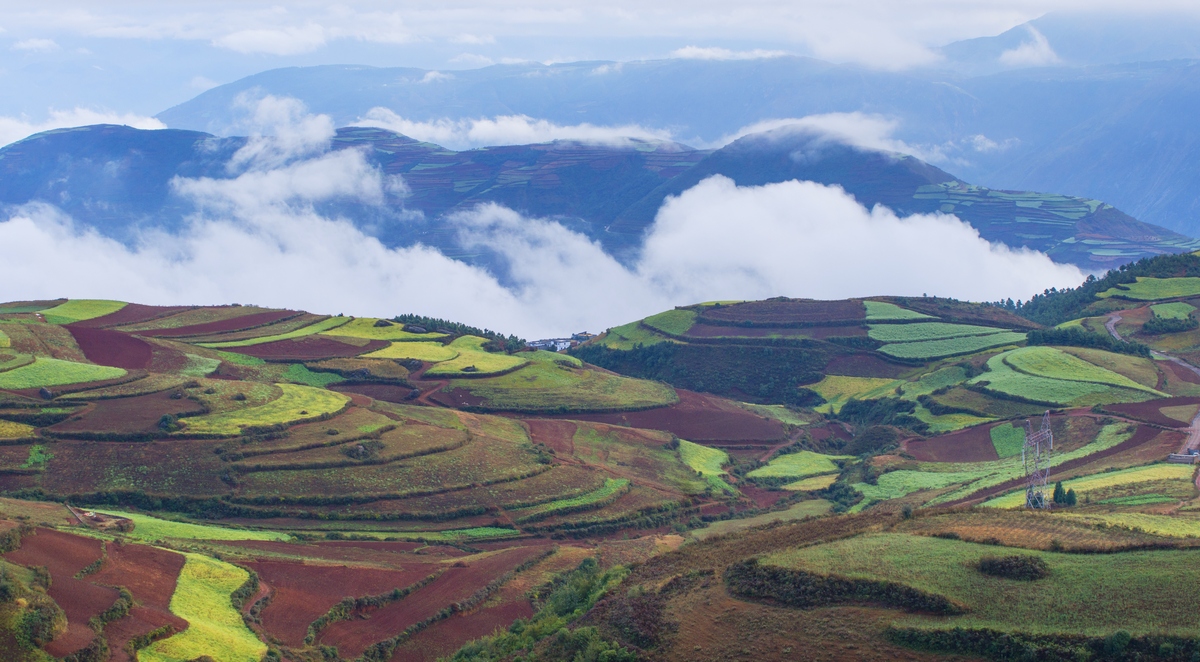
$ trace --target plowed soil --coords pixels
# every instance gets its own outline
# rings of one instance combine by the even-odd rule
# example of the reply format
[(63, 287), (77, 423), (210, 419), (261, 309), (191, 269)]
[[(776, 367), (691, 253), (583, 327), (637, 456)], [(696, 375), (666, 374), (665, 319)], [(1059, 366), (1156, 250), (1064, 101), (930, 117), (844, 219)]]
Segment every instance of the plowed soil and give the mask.
[(329, 389), (348, 394), (360, 394), (378, 400), (395, 403), (405, 403), (416, 398), (412, 396), (413, 388), (389, 384), (334, 384)]
[[(705, 338), (720, 337), (734, 337), (763, 338), (776, 336), (781, 337), (807, 337), (812, 329), (786, 329), (753, 327), (731, 326), (712, 324), (695, 324), (684, 333), (685, 337)], [(852, 331), (855, 327), (843, 327)]]
[(999, 458), (991, 441), (989, 425), (980, 425), (962, 431), (925, 439), (916, 439), (905, 442), (906, 451), (920, 461), (939, 462), (976, 462), (996, 460)]
[(528, 601), (514, 601), (476, 610), (466, 614), (457, 614), (421, 631), (395, 650), (391, 662), (434, 662), (441, 657), (450, 656), (469, 641), (492, 634), (497, 630), (504, 630), (518, 619), (528, 619), (535, 613)]
[(1161, 408), (1166, 407), (1200, 404), (1200, 397), (1177, 397), (1143, 402), (1106, 405), (1104, 409), (1111, 412), (1137, 420), (1170, 428), (1187, 428), (1191, 422), (1182, 422), (1166, 416), (1161, 413)]
[(867, 377), (879, 377), (896, 378), (914, 369), (910, 366), (903, 366), (891, 363), (874, 354), (860, 353), (837, 356), (826, 366), (824, 372), (833, 375)]
[(529, 428), (532, 441), (536, 444), (542, 444), (551, 449), (557, 454), (569, 457), (574, 453), (573, 438), (578, 426), (570, 421), (542, 419), (529, 419), (524, 421)]
[(106, 626), (104, 632), (112, 652), (111, 660), (125, 661), (130, 659), (123, 649), (133, 637), (145, 634), (170, 623), (178, 632), (186, 629), (188, 622), (169, 612), (170, 598), (174, 592), (178, 575), (185, 562), (183, 555), (145, 545), (108, 543), (108, 558), (100, 572), (86, 578), (92, 583), (110, 586), (122, 586), (128, 589), (141, 605), (132, 608), (127, 616)]
[(375, 351), (388, 346), (388, 341), (373, 340), (360, 346), (342, 342), (326, 337), (309, 336), (293, 340), (286, 340), (243, 347), (227, 348), (231, 351), (268, 360), (283, 361), (309, 361), (327, 358), (345, 358)]
[(169, 391), (139, 396), (96, 401), (82, 415), (51, 426), (50, 431), (66, 433), (95, 432), (123, 433), (156, 432), (162, 416), (201, 412), (203, 408), (199, 403), (185, 398), (171, 400)]
[(445, 566), (435, 562), (424, 564), (413, 563), (402, 571), (366, 568), (308, 565), (297, 563), (262, 561), (248, 564), (274, 591), (274, 596), (260, 616), (265, 630), (289, 646), (301, 647), (310, 624), (343, 598), (382, 594), (397, 588), (410, 586)]
[(114, 313), (96, 318), (73, 323), (71, 327), (94, 328), (107, 328), (119, 326), (137, 324), (186, 311), (193, 308), (189, 306), (150, 306), (139, 304), (130, 303)]
[(834, 301), (794, 300), (768, 300), (705, 308), (701, 314), (702, 318), (718, 322), (744, 322), (784, 326), (815, 325), (839, 321), (864, 320), (866, 315), (865, 306), (859, 301), (846, 300)]
[(287, 310), (280, 310), (240, 316), (207, 323), (175, 328), (161, 329), (153, 329), (135, 332), (139, 335), (159, 337), (174, 337), (195, 336), (242, 330), (265, 325), (295, 316), (300, 313)]
[(1170, 361), (1161, 361), (1158, 365), (1170, 373), (1170, 379), (1173, 381), (1180, 381), (1193, 384), (1200, 384), (1200, 376), (1191, 370)]
[(124, 649), (130, 640), (137, 636), (147, 634), (165, 625), (172, 625), (177, 632), (185, 630), (188, 625), (186, 621), (164, 610), (136, 606), (131, 608), (127, 616), (106, 626), (104, 630), (104, 635), (108, 642), (110, 651), (110, 662), (129, 662), (131, 659)]

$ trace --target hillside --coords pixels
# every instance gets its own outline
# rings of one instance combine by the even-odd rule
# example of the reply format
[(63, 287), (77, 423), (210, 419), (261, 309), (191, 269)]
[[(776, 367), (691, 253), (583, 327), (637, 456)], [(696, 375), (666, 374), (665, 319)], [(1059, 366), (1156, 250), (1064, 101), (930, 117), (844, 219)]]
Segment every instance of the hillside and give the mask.
[[(1100, 201), (1051, 194), (991, 190), (971, 185), (916, 158), (844, 146), (818, 134), (785, 129), (747, 136), (715, 151), (695, 150), (677, 143), (633, 141), (621, 146), (562, 142), (453, 151), (379, 129), (343, 128), (332, 142), (333, 150), (364, 149), (369, 162), (385, 174), (402, 176), (406, 191), (389, 193), (384, 205), (344, 197), (320, 203), (321, 212), (346, 217), (390, 246), (431, 245), (449, 256), (487, 262), (476, 248), (464, 249), (446, 216), (490, 201), (532, 216), (551, 218), (596, 241), (619, 258), (632, 258), (664, 200), (718, 174), (746, 186), (800, 179), (841, 186), (867, 208), (882, 203), (901, 214), (951, 212), (980, 231), (986, 240), (1044, 251), (1055, 260), (1095, 270), (1142, 257), (1196, 249), (1198, 241), (1136, 220)], [(81, 223), (127, 243), (147, 227), (178, 230), (197, 206), (171, 188), (174, 177), (229, 179), (238, 173), (225, 167), (246, 138), (221, 138), (185, 130), (142, 131), (125, 127), (99, 126), (48, 132), (0, 149), (0, 203), (11, 205), (41, 202), (58, 206)]]

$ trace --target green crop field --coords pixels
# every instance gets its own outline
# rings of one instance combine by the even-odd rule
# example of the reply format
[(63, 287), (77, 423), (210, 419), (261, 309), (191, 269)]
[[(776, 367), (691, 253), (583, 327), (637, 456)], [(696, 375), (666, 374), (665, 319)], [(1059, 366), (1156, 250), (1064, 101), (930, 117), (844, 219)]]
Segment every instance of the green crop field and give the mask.
[(994, 334), (999, 333), (1006, 330), (993, 327), (935, 322), (923, 322), (903, 324), (868, 324), (868, 334), (870, 338), (887, 343), (902, 343)]
[(240, 434), (242, 427), (269, 426), (316, 418), (322, 415), (335, 413), (344, 408), (350, 398), (340, 393), (294, 384), (277, 384), (283, 392), (281, 397), (262, 405), (192, 418), (182, 419), (185, 425), (184, 434), (213, 434), (230, 436)]
[(356, 318), (345, 324), (322, 333), (325, 335), (351, 337), (375, 340), (406, 341), (434, 340), (445, 337), (445, 334), (433, 333), (418, 334), (404, 331), (402, 323), (379, 327), (374, 325), (380, 320), (376, 318)]
[(703, 528), (692, 531), (688, 534), (700, 541), (714, 536), (729, 534), (755, 527), (762, 526), (775, 522), (787, 522), (823, 516), (829, 513), (833, 504), (823, 499), (812, 499), (799, 502), (784, 510), (769, 512), (751, 517), (726, 520), (714, 522)]
[(781, 455), (774, 458), (765, 466), (754, 470), (746, 475), (750, 478), (802, 478), (822, 474), (837, 473), (842, 470), (834, 460), (851, 460), (853, 456), (836, 456), (820, 454), (810, 451), (800, 451), (800, 452)]
[(929, 425), (929, 434), (935, 434), (954, 431), (986, 423), (996, 419), (991, 417), (981, 417), (970, 414), (958, 413), (935, 415), (923, 405), (918, 404), (913, 413), (917, 419)]
[(791, 491), (816, 491), (826, 489), (835, 483), (838, 478), (838, 474), (828, 474), (801, 479), (794, 482), (783, 485), (783, 489)]
[(987, 363), (988, 370), (968, 381), (972, 384), (984, 384), (987, 389), (1039, 402), (1058, 405), (1087, 405), (1101, 403), (1127, 402), (1145, 400), (1152, 396), (1141, 386), (1136, 390), (1118, 388), (1102, 383), (1050, 378), (1027, 374), (1013, 369), (1005, 359), (1009, 353), (1005, 352), (990, 358)]
[(1159, 381), (1159, 372), (1154, 360), (1145, 358), (1115, 353), (1096, 349), (1077, 347), (1059, 347), (1058, 349), (1077, 357), (1089, 363), (1122, 375), (1146, 387), (1154, 388)]
[(82, 300), (71, 300), (58, 306), (45, 310), (42, 313), (47, 322), (55, 324), (65, 324), (92, 319), (113, 313), (128, 305), (124, 302), (105, 300)]
[(80, 363), (42, 357), (38, 357), (34, 363), (0, 373), (0, 389), (19, 389), (47, 387), (120, 378), (126, 375), (126, 371), (119, 368)]
[(2, 420), (0, 420), (0, 439), (14, 439), (30, 437), (35, 429), (34, 427), (29, 425)]
[(484, 406), (500, 410), (515, 410), (531, 412), (576, 411), (606, 411), (665, 406), (678, 402), (678, 397), (673, 388), (662, 383), (625, 377), (580, 367), (578, 360), (551, 352), (524, 353), (530, 360), (530, 364), (518, 370), (498, 377), (454, 380), (449, 385), (453, 388), (461, 388), (484, 400)]
[(236, 566), (201, 554), (185, 553), (186, 559), (170, 602), (171, 612), (187, 621), (189, 626), (184, 631), (157, 642), (137, 653), (140, 662), (182, 662), (206, 656), (221, 662), (260, 662), (268, 649), (247, 627), (238, 611), (232, 606), (230, 597), (249, 577), (248, 572)]
[(826, 400), (826, 404), (817, 407), (817, 411), (828, 413), (838, 413), (843, 405), (851, 399), (869, 399), (894, 395), (895, 388), (904, 383), (897, 380), (885, 378), (861, 377), (855, 377), (835, 375), (826, 375), (821, 381), (808, 387)]
[(898, 320), (921, 319), (937, 319), (931, 316), (914, 311), (902, 308), (891, 303), (867, 300), (863, 302), (866, 309), (866, 320)]
[(631, 482), (625, 478), (607, 478), (603, 486), (596, 490), (574, 497), (555, 501), (525, 508), (513, 509), (512, 513), (517, 516), (516, 521), (522, 523), (536, 520), (563, 511), (575, 511), (593, 505), (597, 506), (608, 503), (628, 489)]
[(999, 458), (1004, 459), (1021, 454), (1026, 438), (1024, 429), (1015, 426), (1011, 423), (1006, 423), (992, 427), (989, 432), (991, 440)]
[(394, 342), (389, 346), (380, 350), (364, 355), (360, 358), (403, 359), (410, 359), (428, 362), (438, 362), (451, 360), (458, 357), (459, 351), (437, 342)]
[(1187, 319), (1190, 315), (1196, 311), (1195, 307), (1185, 302), (1172, 302), (1168, 303), (1152, 305), (1151, 309), (1154, 315), (1161, 318), (1176, 319)]
[(695, 322), (697, 315), (694, 311), (685, 309), (673, 309), (645, 318), (644, 324), (653, 328), (672, 335), (681, 335), (691, 328)]
[[(1190, 465), (1170, 464), (1156, 464), (1147, 466), (1102, 473), (1063, 481), (1063, 489), (1074, 489), (1081, 500), (1085, 494), (1107, 490), (1116, 487), (1125, 487), (1154, 482), (1153, 489), (1164, 492), (1162, 482), (1175, 483), (1169, 491), (1180, 491), (1189, 496), (1194, 490), (1193, 478), (1195, 473), (1194, 467)], [(1022, 490), (1009, 493), (985, 502), (984, 506), (1000, 508), (1010, 508), (1024, 506), (1026, 493)]]
[(11, 340), (7, 334), (0, 330), (0, 348), (11, 348)]
[(728, 453), (719, 449), (704, 446), (680, 439), (679, 454), (684, 463), (706, 479), (711, 486), (720, 491), (734, 493), (738, 492), (724, 480), (725, 472), (722, 467), (729, 463)]
[(1094, 555), (1083, 555), (1024, 550), (1019, 553), (1042, 557), (1051, 569), (1048, 578), (1036, 581), (1017, 581), (985, 575), (974, 567), (981, 557), (1013, 552), (991, 546), (940, 538), (889, 533), (870, 533), (852, 538), (769, 554), (760, 563), (858, 579), (891, 581), (949, 598), (967, 607), (966, 615), (929, 619), (918, 616), (902, 617), (898, 625), (925, 627), (991, 628), (995, 630), (1106, 636), (1121, 628), (1133, 634), (1160, 633), (1190, 636), (1200, 624), (1200, 594), (1194, 590), (1194, 567), (1200, 560), (1200, 550), (1144, 551)]
[(167, 520), (140, 513), (108, 509), (99, 509), (95, 512), (131, 519), (134, 523), (134, 529), (129, 535), (140, 540), (151, 541), (172, 539), (183, 540), (215, 540), (228, 541), (251, 540), (265, 541), (276, 540), (289, 540), (290, 536), (279, 532), (250, 530)]
[(1118, 286), (1096, 295), (1100, 298), (1117, 297), (1142, 301), (1148, 301), (1200, 295), (1200, 278), (1194, 277), (1170, 278), (1165, 279), (1157, 278), (1137, 277), (1137, 282)]
[(5, 353), (0, 355), (0, 372), (8, 371), (13, 369), (32, 364), (35, 360), (34, 356), (26, 354), (13, 354)]
[(864, 500), (857, 505), (855, 510), (861, 510), (875, 502), (899, 498), (915, 492), (931, 489), (942, 489), (956, 484), (968, 482), (979, 477), (977, 473), (968, 471), (956, 472), (935, 472), (910, 470), (899, 470), (886, 473), (879, 477), (875, 485), (861, 482), (851, 486), (865, 496)]
[[(187, 365), (179, 371), (181, 375), (192, 377), (205, 377), (212, 373), (220, 366), (221, 360), (192, 354), (185, 354), (187, 361)], [(238, 356), (245, 357), (245, 355), (235, 355)]]
[(965, 368), (956, 365), (943, 367), (937, 370), (921, 375), (917, 381), (907, 382), (901, 385), (903, 396), (909, 399), (914, 399), (921, 395), (927, 395), (941, 389), (961, 383), (967, 379), (967, 373)]
[(1164, 515), (1130, 512), (1092, 514), (1062, 513), (1056, 516), (1080, 521), (1099, 526), (1135, 530), (1158, 535), (1180, 538), (1200, 538), (1200, 520), (1193, 517)]
[(340, 317), (330, 317), (310, 325), (285, 333), (246, 339), (223, 342), (199, 343), (199, 346), (215, 349), (241, 347), (245, 347), (305, 337), (334, 329), (348, 322), (350, 318)]
[(346, 380), (337, 374), (324, 372), (315, 372), (310, 370), (302, 364), (291, 364), (282, 375), (282, 379), (295, 383), (301, 384), (317, 388), (324, 388), (331, 384), (338, 383)]
[(1167, 397), (1167, 395), (1138, 383), (1122, 375), (1093, 364), (1055, 348), (1043, 346), (1033, 346), (1013, 350), (1003, 355), (1003, 361), (1012, 368), (1022, 373), (1045, 378), (1069, 381), (1088, 382), (1144, 391), (1160, 397)]
[(597, 342), (605, 347), (615, 350), (630, 350), (639, 345), (648, 346), (665, 342), (676, 342), (647, 329), (638, 322), (632, 323), (609, 329), (605, 336)]
[(434, 364), (425, 374), (432, 377), (453, 377), (467, 375), (476, 376), (497, 374), (513, 370), (529, 362), (523, 357), (525, 353), (512, 355), (503, 353), (491, 353), (482, 348), (489, 340), (475, 336), (463, 336), (454, 340), (448, 347), (459, 353), (455, 358)]
[(266, 361), (259, 358), (233, 352), (226, 352), (217, 350), (216, 354), (224, 361), (232, 364), (246, 366), (259, 366), (266, 365)]
[(1023, 342), (1027, 336), (1023, 333), (1011, 332), (1003, 332), (986, 335), (968, 336), (929, 341), (887, 344), (880, 348), (880, 352), (899, 358), (928, 360), (973, 353), (985, 349)]

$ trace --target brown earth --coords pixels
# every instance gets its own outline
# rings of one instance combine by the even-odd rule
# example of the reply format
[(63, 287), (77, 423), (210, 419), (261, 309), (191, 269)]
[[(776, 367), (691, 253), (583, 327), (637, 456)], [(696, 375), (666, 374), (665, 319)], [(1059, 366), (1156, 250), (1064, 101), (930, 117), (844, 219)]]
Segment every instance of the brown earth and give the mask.
[(159, 431), (159, 423), (162, 416), (196, 413), (203, 411), (202, 405), (187, 398), (171, 399), (171, 391), (139, 396), (96, 401), (81, 414), (48, 428), (52, 432), (69, 433), (90, 432), (101, 433), (105, 432), (120, 433), (153, 432)]
[(706, 338), (717, 337), (735, 337), (758, 338), (780, 337), (789, 338), (824, 338), (834, 336), (865, 336), (867, 331), (864, 327), (858, 326), (809, 327), (789, 329), (756, 327), (728, 326), (712, 324), (695, 324), (682, 335), (686, 337)]
[(1194, 384), (1200, 384), (1200, 376), (1193, 371), (1172, 361), (1162, 361), (1157, 364), (1166, 371), (1170, 373), (1170, 378), (1174, 381), (1179, 381)]
[(226, 332), (238, 331), (275, 322), (298, 315), (297, 311), (279, 310), (240, 316), (201, 324), (182, 327), (162, 329), (152, 329), (134, 332), (138, 335), (161, 337), (174, 337), (195, 336)]
[(175, 589), (178, 576), (185, 562), (184, 555), (145, 545), (109, 543), (107, 547), (108, 558), (100, 572), (86, 578), (92, 583), (116, 587), (121, 586), (129, 590), (140, 605), (132, 608), (127, 616), (107, 625), (104, 631), (111, 653), (110, 660), (124, 661), (131, 659), (123, 649), (132, 638), (149, 633), (165, 625), (172, 625), (177, 632), (186, 629), (188, 622), (168, 611), (170, 600)]
[(850, 300), (828, 301), (793, 299), (784, 299), (742, 303), (705, 308), (699, 316), (703, 319), (718, 322), (747, 322), (763, 324), (776, 324), (781, 326), (826, 323), (838, 321), (864, 320), (866, 316), (865, 306), (859, 301)]
[(282, 361), (310, 361), (328, 358), (345, 358), (375, 351), (388, 346), (388, 341), (373, 340), (360, 346), (326, 337), (307, 336), (301, 338), (226, 349), (225, 350), (269, 360)]
[(329, 389), (348, 394), (352, 393), (366, 396), (374, 399), (401, 404), (408, 403), (414, 398), (410, 397), (413, 392), (413, 388), (390, 384), (332, 384)]
[(142, 339), (122, 333), (98, 328), (80, 327), (69, 325), (67, 327), (88, 360), (95, 364), (128, 369), (148, 369), (153, 353), (151, 346)]
[(1160, 410), (1166, 407), (1200, 404), (1200, 397), (1176, 397), (1142, 402), (1105, 405), (1103, 409), (1136, 420), (1171, 428), (1188, 428), (1191, 422), (1182, 422), (1163, 415)]
[(130, 303), (119, 310), (104, 316), (73, 323), (71, 327), (92, 328), (105, 328), (137, 324), (179, 313), (195, 308), (191, 306), (152, 306)]
[(857, 353), (851, 354), (838, 355), (825, 366), (824, 373), (834, 375), (864, 377), (875, 377), (898, 378), (913, 370), (912, 366), (898, 365), (887, 361), (872, 353)]
[(419, 632), (408, 641), (397, 647), (390, 660), (394, 662), (434, 662), (440, 658), (452, 655), (469, 641), (490, 635), (499, 630), (503, 631), (518, 619), (527, 619), (533, 616), (534, 610), (528, 601), (514, 601), (474, 610), (465, 614), (457, 614)]
[(975, 462), (990, 461), (999, 459), (990, 436), (991, 425), (980, 425), (960, 431), (925, 439), (914, 439), (904, 442), (904, 449), (919, 461), (938, 462)]

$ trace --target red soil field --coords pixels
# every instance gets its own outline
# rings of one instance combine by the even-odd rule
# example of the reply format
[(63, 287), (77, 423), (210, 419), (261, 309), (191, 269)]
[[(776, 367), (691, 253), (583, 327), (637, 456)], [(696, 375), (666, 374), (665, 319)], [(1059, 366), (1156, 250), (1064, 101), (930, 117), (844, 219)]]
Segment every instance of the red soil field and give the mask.
[(695, 324), (683, 336), (688, 337), (704, 338), (719, 337), (734, 337), (757, 338), (780, 337), (811, 338), (822, 339), (830, 337), (863, 336), (867, 335), (867, 328), (860, 326), (824, 326), (787, 329), (764, 327), (753, 327), (723, 326), (712, 324)]
[(167, 414), (198, 413), (204, 408), (197, 402), (184, 398), (172, 400), (168, 391), (140, 396), (95, 401), (82, 415), (51, 426), (49, 430), (62, 433), (95, 432), (128, 433), (159, 431), (158, 425), (162, 416)]
[(1182, 422), (1166, 416), (1161, 413), (1161, 408), (1166, 407), (1200, 404), (1200, 397), (1177, 397), (1171, 398), (1154, 400), (1138, 403), (1128, 403), (1103, 406), (1105, 410), (1140, 421), (1172, 428), (1187, 428), (1191, 422)]
[(274, 590), (274, 597), (261, 614), (262, 625), (266, 631), (290, 646), (301, 647), (310, 624), (343, 598), (383, 594), (393, 589), (410, 586), (445, 566), (439, 563), (411, 564), (403, 571), (301, 564), (284, 562), (261, 561), (247, 564)]
[(193, 306), (152, 306), (130, 303), (116, 312), (100, 317), (73, 323), (71, 327), (92, 328), (106, 328), (140, 323), (190, 310)]
[(46, 528), (37, 528), (34, 535), (23, 536), (20, 548), (4, 555), (6, 560), (22, 565), (31, 566), (46, 566), (55, 581), (61, 576), (71, 577), (101, 557), (102, 551), (100, 540), (69, 534)]
[(497, 630), (504, 630), (516, 620), (522, 618), (529, 619), (535, 612), (527, 600), (502, 603), (488, 608), (481, 608), (466, 614), (457, 614), (419, 632), (408, 641), (398, 647), (390, 659), (395, 662), (434, 662), (440, 657), (450, 656), (469, 641), (490, 635)]
[(109, 543), (107, 547), (108, 558), (100, 572), (87, 578), (91, 583), (110, 586), (125, 586), (141, 605), (131, 609), (127, 616), (106, 626), (104, 633), (114, 660), (130, 660), (129, 656), (122, 650), (133, 637), (148, 633), (167, 624), (173, 625), (178, 632), (187, 628), (187, 621), (170, 613), (169, 604), (179, 573), (186, 561), (183, 555), (145, 545)]
[(135, 637), (149, 633), (165, 625), (172, 625), (178, 632), (187, 628), (187, 621), (165, 611), (141, 606), (136, 606), (131, 608), (127, 616), (107, 625), (104, 630), (104, 635), (108, 642), (110, 651), (110, 662), (127, 662), (132, 660), (125, 651), (126, 644)]
[(346, 358), (379, 350), (389, 345), (387, 341), (373, 340), (362, 346), (358, 346), (325, 337), (308, 336), (302, 338), (227, 349), (234, 352), (268, 360), (285, 361), (308, 361), (326, 358)]
[(447, 390), (438, 390), (432, 393), (428, 394), (427, 399), (439, 405), (454, 408), (487, 406), (487, 401), (483, 398), (473, 394), (465, 389), (457, 387)]
[(872, 353), (858, 353), (837, 356), (826, 365), (824, 371), (827, 374), (846, 376), (896, 378), (913, 370), (913, 366), (901, 366), (887, 361)]
[(783, 326), (827, 323), (837, 321), (864, 320), (866, 315), (865, 307), (860, 301), (768, 300), (705, 308), (699, 317), (718, 322), (751, 322), (761, 324), (775, 324)]
[(927, 439), (915, 439), (904, 442), (904, 446), (907, 452), (920, 461), (939, 462), (976, 462), (996, 460), (999, 458), (991, 441), (989, 425), (980, 425), (968, 429)]
[(360, 394), (378, 400), (395, 403), (405, 403), (413, 399), (409, 397), (413, 390), (412, 388), (390, 384), (335, 384), (328, 387), (332, 390), (348, 394)]
[(69, 324), (67, 327), (88, 360), (96, 364), (127, 369), (147, 369), (152, 359), (152, 347), (142, 339), (115, 331), (96, 328), (78, 327)]
[(749, 483), (740, 483), (736, 486), (742, 493), (751, 499), (757, 508), (768, 508), (773, 506), (782, 498), (791, 494), (783, 491), (773, 491), (765, 489)]
[(543, 419), (528, 419), (524, 421), (529, 428), (532, 441), (536, 444), (543, 444), (558, 454), (570, 457), (574, 452), (573, 438), (578, 426), (571, 421)]
[(785, 439), (786, 434), (783, 426), (779, 421), (761, 416), (741, 408), (719, 397), (677, 389), (680, 401), (673, 406), (641, 411), (598, 414), (566, 414), (551, 417), (667, 431), (692, 442), (711, 441), (715, 442), (772, 441)]
[(400, 600), (380, 608), (363, 612), (368, 618), (356, 618), (335, 623), (323, 631), (318, 639), (320, 644), (336, 646), (341, 657), (352, 658), (359, 656), (367, 646), (394, 636), (413, 624), (426, 620), (450, 604), (466, 599), (495, 579), (542, 552), (541, 547), (519, 547), (499, 552), (485, 558), (465, 562), (467, 567), (451, 567), (434, 582)]
[[(147, 376), (146, 371), (133, 371), (121, 378), (88, 382), (83, 382), (52, 387), (50, 390), (57, 395), (104, 388), (110, 386), (120, 385), (143, 379)], [(40, 392), (40, 387), (8, 391), (38, 401), (43, 401)]]
[(177, 337), (213, 334), (217, 333), (237, 331), (265, 325), (298, 315), (296, 311), (281, 310), (250, 314), (206, 323), (183, 327), (163, 329), (153, 329), (134, 332), (138, 335), (160, 337)]
[(1164, 361), (1159, 363), (1160, 366), (1170, 373), (1170, 379), (1173, 381), (1180, 381), (1195, 384), (1200, 384), (1200, 375), (1182, 366), (1170, 361)]

